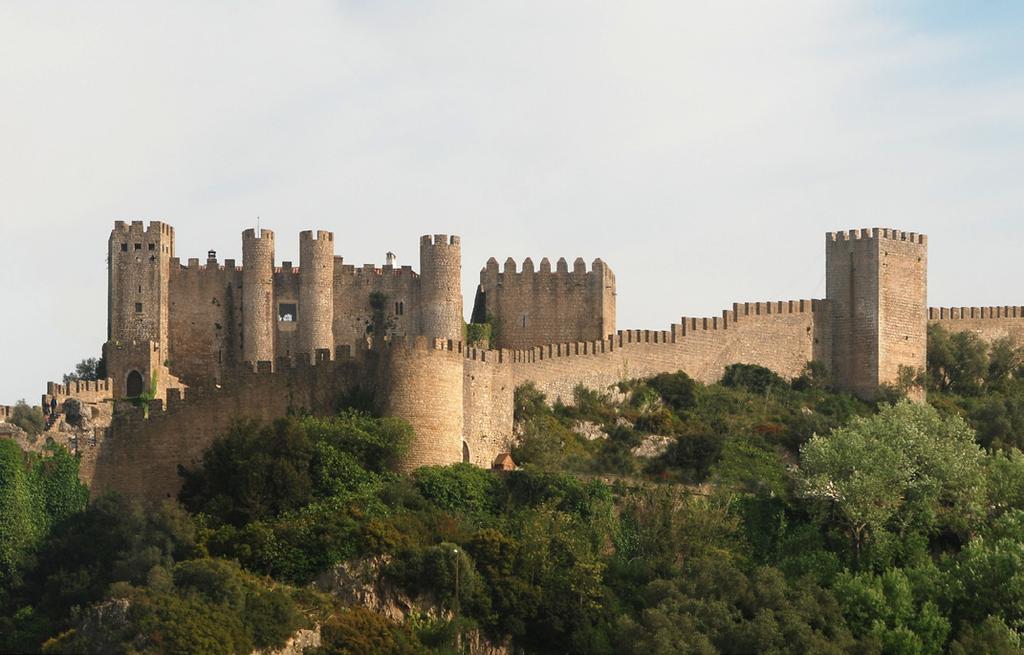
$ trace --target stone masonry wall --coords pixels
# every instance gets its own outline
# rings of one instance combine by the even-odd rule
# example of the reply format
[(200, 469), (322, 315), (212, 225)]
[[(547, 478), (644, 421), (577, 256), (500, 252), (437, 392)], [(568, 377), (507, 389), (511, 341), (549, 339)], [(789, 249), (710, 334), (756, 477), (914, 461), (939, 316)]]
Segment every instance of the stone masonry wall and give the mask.
[(1008, 337), (1012, 339), (1019, 345), (1024, 345), (1024, 306), (1001, 306), (999, 307), (971, 307), (929, 308), (928, 323), (940, 325), (950, 332), (971, 332), (988, 342)]
[(208, 260), (206, 266), (200, 266), (198, 259), (189, 259), (187, 267), (181, 266), (178, 259), (171, 261), (169, 292), (169, 366), (187, 384), (198, 384), (210, 380), (219, 380), (225, 370), (230, 370), (241, 362), (241, 301), (242, 273), (233, 260), (226, 260), (223, 268), (214, 260)]
[(343, 264), (339, 256), (335, 261), (333, 327), (335, 341), (339, 344), (355, 344), (366, 340), (373, 315), (370, 299), (372, 294), (382, 294), (386, 299), (384, 310), (387, 336), (411, 336), (415, 334), (419, 318), (419, 290), (420, 276), (413, 272), (410, 266), (401, 267), (365, 265), (361, 267)]
[(820, 299), (766, 303), (744, 303), (718, 317), (697, 319), (688, 317), (669, 331), (627, 330), (603, 341), (560, 344), (511, 353), (514, 387), (531, 381), (553, 401), (573, 402), (573, 390), (578, 384), (602, 390), (621, 380), (683, 370), (698, 381), (712, 383), (720, 379), (726, 365), (734, 363), (745, 363), (765, 366), (788, 378), (798, 376), (809, 360), (830, 361), (829, 305)]
[[(927, 241), (925, 236), (913, 233), (881, 229), (879, 241), (879, 356), (877, 384), (890, 384), (898, 380), (900, 369), (904, 367), (914, 371), (925, 369), (927, 356)], [(919, 399), (923, 400), (923, 389)]]
[(462, 461), (463, 417), (463, 351), (461, 342), (449, 341), (433, 345), (424, 336), (411, 339), (398, 338), (380, 349), (377, 392), (377, 402), (382, 415), (401, 417), (410, 422), (416, 432), (415, 441), (401, 467), (405, 471), (426, 465), (442, 465)]
[(109, 490), (153, 501), (174, 497), (182, 484), (176, 470), (179, 465), (190, 467), (198, 464), (205, 449), (237, 419), (268, 421), (284, 416), (290, 408), (307, 410), (317, 415), (334, 412), (333, 402), (339, 393), (365, 379), (365, 367), (358, 358), (341, 357), (337, 360), (310, 365), (303, 357), (292, 367), (279, 366), (273, 373), (269, 362), (260, 362), (257, 371), (243, 368), (225, 376), (221, 387), (192, 387), (183, 399), (179, 389), (168, 390), (166, 404), (158, 400), (152, 401), (147, 419), (139, 407), (114, 416), (110, 432), (99, 447), (84, 452), (81, 466), (82, 476), (94, 497)]
[(599, 259), (594, 261), (589, 272), (583, 259), (576, 258), (571, 273), (565, 259), (559, 259), (553, 273), (548, 259), (542, 259), (537, 272), (530, 257), (523, 261), (522, 272), (517, 272), (516, 262), (510, 258), (506, 260), (503, 271), (499, 273), (497, 261), (492, 257), (481, 272), (479, 297), (484, 307), (474, 307), (474, 320), (481, 321), (492, 315), (500, 327), (494, 347), (515, 349), (532, 347), (539, 344), (603, 339), (615, 331), (615, 278), (610, 268)]

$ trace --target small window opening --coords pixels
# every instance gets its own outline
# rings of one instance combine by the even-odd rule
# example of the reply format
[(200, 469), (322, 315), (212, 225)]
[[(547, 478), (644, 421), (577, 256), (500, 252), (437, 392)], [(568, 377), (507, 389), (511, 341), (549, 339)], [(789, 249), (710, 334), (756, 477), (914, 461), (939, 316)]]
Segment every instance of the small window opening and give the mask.
[(120, 248), (122, 252), (127, 252), (128, 250), (128, 243), (122, 243), (120, 244), (121, 248)]
[(141, 294), (142, 293), (142, 289), (140, 284), (138, 287), (138, 292)]
[(140, 243), (135, 243), (134, 246), (134, 250), (139, 251), (143, 250), (142, 249), (142, 244)]
[(279, 306), (279, 321), (284, 322), (293, 322), (297, 320), (297, 307), (295, 303), (281, 303)]
[(141, 303), (135, 303), (135, 312), (140, 314), (143, 310), (143, 304)]
[(155, 244), (151, 243), (149, 245), (148, 243), (148, 248), (150, 251), (154, 251), (155, 249)]
[(522, 317), (522, 327), (527, 327), (527, 317), (528, 316), (524, 315)]
[(399, 314), (402, 315), (404, 314), (404, 301), (400, 301), (399, 304)]

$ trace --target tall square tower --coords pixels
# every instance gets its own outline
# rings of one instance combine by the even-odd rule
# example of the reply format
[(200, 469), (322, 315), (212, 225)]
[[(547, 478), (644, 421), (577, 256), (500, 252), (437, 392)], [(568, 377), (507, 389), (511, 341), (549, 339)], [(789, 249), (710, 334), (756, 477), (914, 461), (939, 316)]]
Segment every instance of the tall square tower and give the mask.
[(873, 228), (826, 234), (826, 292), (831, 308), (833, 344), (832, 353), (832, 373), (837, 386), (864, 398), (874, 398), (879, 385), (897, 382), (902, 367), (918, 370), (925, 366), (927, 342), (927, 236), (920, 234), (884, 228)]

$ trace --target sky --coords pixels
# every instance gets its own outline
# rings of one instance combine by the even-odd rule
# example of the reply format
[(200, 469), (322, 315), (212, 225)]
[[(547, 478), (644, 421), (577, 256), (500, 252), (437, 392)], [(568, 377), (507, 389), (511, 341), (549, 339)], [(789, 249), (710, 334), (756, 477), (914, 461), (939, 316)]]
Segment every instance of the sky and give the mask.
[(1024, 2), (679, 1), (407, 2), (396, 1), (59, 2), (3, 0), (0, 9), (0, 402), (32, 401), (83, 357), (98, 356), (106, 334), (106, 243), (114, 220), (164, 220), (175, 227), (177, 255), (204, 259), (208, 248), (241, 261), (240, 231), (257, 223), (276, 231), (277, 261), (298, 260), (299, 230), (332, 229), (337, 253), (349, 263), (383, 263), (386, 250), (418, 269), (418, 236), (427, 233), (461, 234), (466, 313), (486, 258), (602, 258), (616, 271), (618, 328), (664, 329), (685, 316), (717, 315), (733, 303), (824, 296), (824, 232), (850, 228), (892, 227), (929, 234), (929, 303), (934, 306), (1024, 304), (1020, 285), (1024, 237)]

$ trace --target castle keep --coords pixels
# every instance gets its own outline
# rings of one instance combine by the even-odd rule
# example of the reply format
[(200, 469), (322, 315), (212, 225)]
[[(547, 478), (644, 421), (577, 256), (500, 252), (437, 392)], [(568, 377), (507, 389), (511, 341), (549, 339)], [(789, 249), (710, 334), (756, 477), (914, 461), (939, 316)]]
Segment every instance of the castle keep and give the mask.
[(931, 309), (927, 307), (927, 237), (916, 233), (877, 228), (826, 234), (826, 299), (736, 303), (716, 317), (684, 317), (664, 330), (616, 330), (614, 273), (602, 259), (558, 263), (506, 260), (502, 270), (492, 257), (481, 270), (472, 317), (495, 328), (489, 343), (464, 343), (460, 237), (434, 234), (420, 238), (419, 273), (406, 266), (351, 266), (335, 253), (334, 234), (324, 231), (299, 233), (299, 264), (275, 261), (275, 234), (269, 230), (242, 232), (242, 265), (210, 252), (204, 262), (176, 258), (173, 227), (156, 222), (116, 222), (109, 240), (108, 338), (103, 347), (109, 380), (48, 386), (43, 404), (74, 398), (92, 409), (93, 424), (76, 432), (73, 447), (82, 457), (81, 474), (96, 494), (108, 488), (153, 499), (171, 496), (179, 489), (178, 465), (194, 466), (213, 439), (237, 419), (269, 420), (296, 410), (329, 415), (346, 394), (370, 398), (380, 412), (409, 420), (416, 436), (403, 467), (469, 461), (488, 468), (513, 440), (513, 391), (530, 381), (552, 401), (572, 402), (575, 386), (603, 389), (623, 379), (683, 370), (701, 382), (717, 382), (727, 364), (761, 364), (786, 377), (796, 377), (811, 360), (827, 364), (838, 387), (865, 397), (926, 363), (926, 325), (936, 321), (954, 331), (971, 330), (988, 339), (1024, 336), (1024, 307)]

